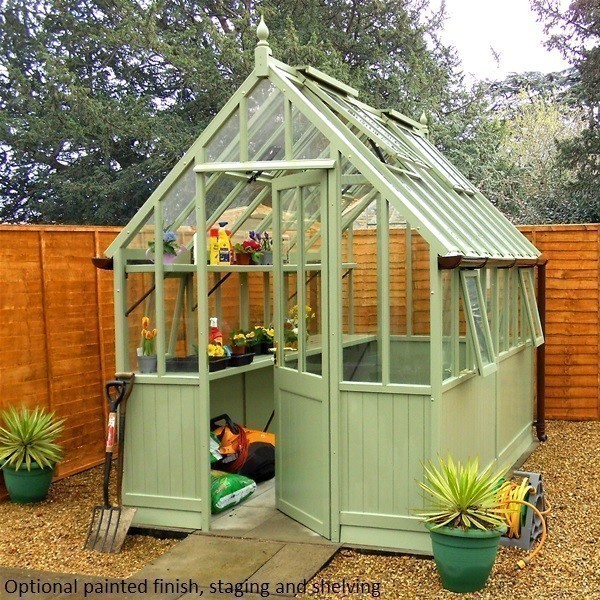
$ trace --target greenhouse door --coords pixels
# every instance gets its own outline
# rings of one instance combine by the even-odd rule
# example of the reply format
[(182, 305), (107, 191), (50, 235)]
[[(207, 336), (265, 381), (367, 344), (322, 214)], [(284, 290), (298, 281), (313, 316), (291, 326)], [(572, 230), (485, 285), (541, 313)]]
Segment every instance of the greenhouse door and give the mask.
[(273, 182), (273, 228), (275, 245), (274, 258), (274, 323), (278, 348), (275, 373), (275, 408), (278, 427), (276, 465), (276, 496), (278, 509), (324, 537), (330, 538), (330, 464), (328, 346), (329, 317), (328, 313), (327, 214), (327, 171), (316, 170), (279, 178)]

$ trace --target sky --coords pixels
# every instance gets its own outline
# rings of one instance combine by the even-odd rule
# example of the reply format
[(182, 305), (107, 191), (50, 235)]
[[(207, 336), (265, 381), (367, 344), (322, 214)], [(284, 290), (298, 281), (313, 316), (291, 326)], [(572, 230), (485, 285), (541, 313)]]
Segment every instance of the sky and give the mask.
[[(543, 47), (542, 42), (544, 38), (542, 24), (536, 21), (536, 15), (531, 11), (528, 0), (446, 0), (446, 8), (447, 18), (442, 36), (444, 42), (455, 47), (462, 61), (463, 70), (474, 79), (502, 79), (511, 72), (537, 71), (546, 72), (561, 70), (569, 66), (557, 51), (549, 51)], [(432, 8), (438, 8), (441, 0), (431, 0)], [(499, 55), (499, 64), (495, 61), (491, 48)]]

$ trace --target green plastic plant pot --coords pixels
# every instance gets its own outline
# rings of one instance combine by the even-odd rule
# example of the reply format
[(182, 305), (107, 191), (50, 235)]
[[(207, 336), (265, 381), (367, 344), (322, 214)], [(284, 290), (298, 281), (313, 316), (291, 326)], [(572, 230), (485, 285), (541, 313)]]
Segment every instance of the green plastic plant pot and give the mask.
[(459, 528), (443, 527), (433, 530), (434, 523), (424, 523), (430, 532), (435, 562), (444, 588), (454, 592), (474, 592), (484, 587), (491, 572), (497, 552), (500, 538), (507, 530), (506, 526), (489, 531), (483, 531), (475, 529), (463, 530)]
[(4, 481), (11, 500), (16, 503), (23, 504), (37, 502), (45, 499), (48, 493), (54, 472), (54, 468), (42, 468), (36, 463), (32, 463), (30, 472), (24, 465), (18, 471), (7, 465), (3, 467)]

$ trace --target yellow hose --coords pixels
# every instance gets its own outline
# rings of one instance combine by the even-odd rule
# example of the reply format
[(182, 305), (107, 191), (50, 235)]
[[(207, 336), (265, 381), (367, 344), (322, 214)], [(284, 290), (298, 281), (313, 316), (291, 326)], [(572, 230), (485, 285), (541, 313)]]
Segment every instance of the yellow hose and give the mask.
[(521, 513), (520, 506), (524, 505), (532, 509), (540, 519), (542, 524), (542, 535), (539, 543), (529, 556), (524, 559), (517, 560), (517, 566), (522, 569), (532, 561), (534, 557), (538, 554), (546, 539), (547, 535), (547, 531), (545, 517), (550, 511), (550, 505), (544, 498), (545, 508), (543, 512), (535, 506), (523, 499), (531, 492), (535, 492), (535, 488), (528, 485), (528, 481), (525, 477), (519, 485), (512, 482), (505, 482), (498, 491), (498, 499), (504, 506), (507, 511), (505, 515), (505, 521), (508, 528), (507, 537), (512, 538), (516, 538), (520, 537), (520, 527)]

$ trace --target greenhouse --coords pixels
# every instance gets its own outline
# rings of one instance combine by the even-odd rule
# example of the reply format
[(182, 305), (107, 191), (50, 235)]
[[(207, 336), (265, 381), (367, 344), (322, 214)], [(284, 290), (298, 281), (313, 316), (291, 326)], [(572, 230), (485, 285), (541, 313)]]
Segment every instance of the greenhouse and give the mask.
[[(541, 253), (429, 142), (426, 126), (393, 110), (377, 110), (360, 102), (356, 90), (309, 66), (291, 67), (272, 57), (266, 25), (260, 21), (254, 70), (105, 252), (114, 270), (116, 359), (118, 371), (136, 371), (136, 385), (128, 405), (123, 503), (137, 508), (137, 525), (211, 530), (210, 419), (225, 413), (248, 427), (276, 433), (275, 508), (325, 538), (350, 544), (373, 545), (418, 552), (430, 552), (429, 534), (415, 514), (423, 504), (416, 481), (422, 478), (422, 462), (444, 453), (512, 466), (534, 442), (535, 348), (544, 342), (534, 286)], [(213, 343), (218, 336), (234, 350), (234, 336), (243, 333), (249, 345), (260, 331), (261, 343), (250, 347), (243, 361), (224, 367)], [(141, 366), (144, 353), (155, 360), (155, 366)]]

